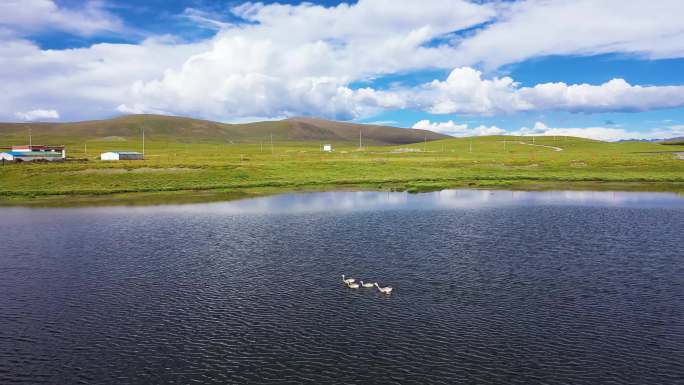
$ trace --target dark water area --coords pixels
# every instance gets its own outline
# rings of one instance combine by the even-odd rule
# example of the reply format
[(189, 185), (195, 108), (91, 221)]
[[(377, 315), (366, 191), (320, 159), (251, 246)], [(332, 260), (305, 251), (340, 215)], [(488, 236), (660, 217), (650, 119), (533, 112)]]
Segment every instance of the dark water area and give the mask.
[[(172, 206), (53, 209), (0, 208), (0, 384), (148, 383), (309, 384), (679, 384), (684, 383), (684, 197), (672, 194), (592, 192), (523, 192), (457, 190), (415, 195), (377, 192), (342, 192), (287, 195), (223, 203)], [(342, 285), (340, 274), (395, 287), (389, 297), (373, 289), (349, 289)]]

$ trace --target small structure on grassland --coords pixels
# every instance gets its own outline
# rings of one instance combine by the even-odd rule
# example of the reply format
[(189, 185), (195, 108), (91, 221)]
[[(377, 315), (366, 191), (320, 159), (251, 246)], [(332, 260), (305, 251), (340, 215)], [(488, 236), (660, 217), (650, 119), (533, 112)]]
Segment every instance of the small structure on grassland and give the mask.
[(133, 160), (144, 160), (144, 154), (139, 152), (121, 151), (115, 151), (109, 152), (101, 153), (100, 158), (101, 160), (106, 161)]
[(333, 151), (332, 146), (331, 144), (324, 144), (323, 147), (323, 151), (326, 152), (331, 152)]
[(19, 146), (12, 146), (10, 151), (0, 152), (0, 160), (4, 161), (17, 162), (46, 161), (64, 161), (66, 157), (65, 146), (25, 145)]

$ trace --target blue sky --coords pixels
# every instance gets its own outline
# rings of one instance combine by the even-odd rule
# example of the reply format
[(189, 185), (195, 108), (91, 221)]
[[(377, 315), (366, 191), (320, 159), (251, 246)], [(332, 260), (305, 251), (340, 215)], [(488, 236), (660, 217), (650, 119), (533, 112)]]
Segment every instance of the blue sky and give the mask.
[(67, 121), (104, 118), (130, 113), (165, 113), (231, 122), (277, 119), (298, 115), (430, 129), (458, 136), (496, 134), (575, 135), (607, 140), (684, 136), (684, 25), (680, 19), (684, 6), (680, 1), (660, 0), (656, 8), (650, 1), (586, 0), (569, 1), (365, 0), (355, 2), (325, 1), (316, 2), (280, 1), (251, 2), (218, 0), (149, 1), (107, 0), (6, 0), (0, 6), (0, 83), (4, 84), (0, 102), (0, 121)]

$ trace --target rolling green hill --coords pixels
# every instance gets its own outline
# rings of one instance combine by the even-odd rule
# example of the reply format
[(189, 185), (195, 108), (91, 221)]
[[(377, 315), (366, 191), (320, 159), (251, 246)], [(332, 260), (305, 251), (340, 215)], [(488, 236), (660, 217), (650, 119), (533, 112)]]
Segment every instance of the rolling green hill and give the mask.
[(448, 136), (424, 130), (338, 122), (311, 118), (292, 118), (279, 121), (270, 121), (241, 124), (228, 124), (181, 117), (157, 115), (129, 115), (110, 119), (67, 123), (0, 123), (0, 145), (18, 144), (26, 142), (27, 131), (30, 127), (36, 143), (40, 141), (49, 142), (95, 140), (111, 141), (121, 139), (139, 137), (142, 129), (149, 138), (190, 142), (210, 141), (215, 142), (257, 142), (270, 139), (271, 135), (277, 141), (310, 141), (357, 142), (361, 130), (365, 145), (389, 145), (404, 144), (448, 138)]

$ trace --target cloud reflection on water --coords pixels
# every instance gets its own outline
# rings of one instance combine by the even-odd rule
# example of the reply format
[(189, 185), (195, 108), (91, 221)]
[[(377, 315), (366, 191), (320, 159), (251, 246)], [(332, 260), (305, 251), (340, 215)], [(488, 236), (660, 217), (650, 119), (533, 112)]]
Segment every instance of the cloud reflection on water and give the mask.
[(457, 209), (461, 210), (518, 206), (584, 206), (625, 207), (684, 207), (684, 196), (676, 193), (620, 192), (565, 191), (523, 191), (458, 189), (416, 194), (411, 194), (404, 192), (355, 191), (303, 193), (286, 194), (232, 201), (194, 204), (177, 204), (150, 206), (120, 206), (50, 209), (6, 208), (0, 209), (4, 214), (19, 213), (25, 210), (62, 210), (68, 212), (86, 212), (94, 214), (119, 213), (131, 214), (194, 213), (226, 215), (310, 214), (315, 213), (336, 213), (387, 210), (446, 210)]
[(673, 193), (613, 192), (567, 191), (518, 191), (496, 190), (479, 190), (459, 189), (417, 194), (410, 194), (403, 192), (377, 192), (373, 191), (349, 192), (329, 192), (288, 194), (218, 203), (126, 208), (108, 208), (140, 211), (211, 212), (218, 214), (291, 214), (385, 210), (464, 209), (490, 208), (511, 206), (576, 205), (618, 207), (684, 207), (684, 197)]

